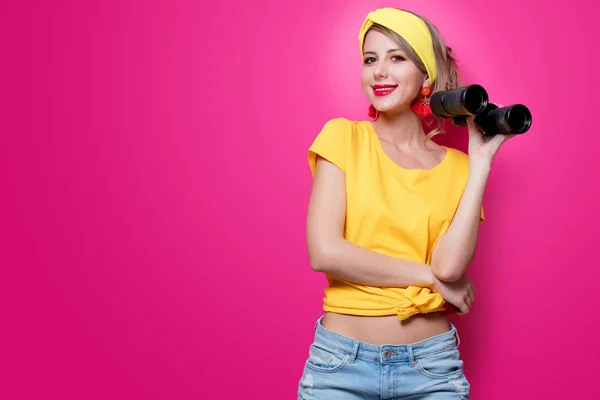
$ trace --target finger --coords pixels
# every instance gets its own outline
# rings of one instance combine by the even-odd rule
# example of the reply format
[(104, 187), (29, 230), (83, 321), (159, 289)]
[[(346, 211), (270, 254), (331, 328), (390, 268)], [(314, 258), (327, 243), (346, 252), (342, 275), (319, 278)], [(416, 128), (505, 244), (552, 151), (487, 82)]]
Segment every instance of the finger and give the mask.
[(474, 301), (475, 289), (475, 285), (474, 287), (473, 283), (470, 283), (468, 287), (468, 290), (471, 297)]
[(468, 294), (469, 299), (469, 303), (468, 304), (469, 308), (471, 308), (475, 300), (475, 297), (473, 291), (469, 291)]
[(468, 308), (470, 309), (472, 305), (472, 298), (470, 293), (468, 291), (467, 294), (465, 296), (464, 301)]
[(499, 149), (506, 139), (506, 137), (505, 136), (501, 134), (497, 134), (492, 137), (488, 142), (492, 149), (495, 154)]
[(458, 314), (456, 315), (460, 315), (462, 314), (462, 310), (461, 310), (460, 306), (450, 303), (448, 303), (449, 311), (451, 313)]
[(505, 134), (501, 136), (505, 136), (504, 137), (503, 143), (504, 142), (513, 138), (518, 135), (516, 134)]
[(467, 117), (466, 122), (467, 122), (468, 132), (470, 136), (481, 136), (482, 133), (477, 126), (474, 121), (475, 117), (475, 115), (470, 115), (472, 116)]
[(469, 307), (464, 300), (460, 306), (460, 309), (462, 314), (465, 315), (469, 312)]

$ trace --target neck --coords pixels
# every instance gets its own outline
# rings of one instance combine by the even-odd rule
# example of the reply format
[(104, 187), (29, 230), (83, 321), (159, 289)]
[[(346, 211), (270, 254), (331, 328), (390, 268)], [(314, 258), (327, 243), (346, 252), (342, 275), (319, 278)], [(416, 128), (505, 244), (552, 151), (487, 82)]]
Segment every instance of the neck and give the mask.
[(393, 144), (399, 148), (422, 148), (425, 146), (424, 139), (424, 132), (420, 118), (411, 111), (397, 113), (379, 113), (377, 120), (372, 123), (378, 137), (383, 140)]

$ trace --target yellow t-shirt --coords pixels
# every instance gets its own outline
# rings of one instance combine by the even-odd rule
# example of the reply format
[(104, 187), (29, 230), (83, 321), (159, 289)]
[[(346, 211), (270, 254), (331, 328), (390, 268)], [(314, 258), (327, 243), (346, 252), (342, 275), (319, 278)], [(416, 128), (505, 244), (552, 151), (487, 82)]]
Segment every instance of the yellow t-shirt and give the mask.
[[(435, 244), (448, 228), (456, 211), (467, 181), (469, 166), (468, 156), (459, 150), (448, 148), (444, 160), (432, 169), (405, 169), (396, 164), (385, 152), (370, 122), (336, 118), (327, 122), (309, 149), (308, 156), (309, 165), (314, 177), (317, 154), (338, 166), (345, 174), (347, 199), (346, 220), (344, 231), (345, 239), (365, 248), (387, 255), (429, 264)], [(365, 316), (396, 315), (403, 320), (417, 313), (427, 313), (445, 311), (445, 302), (440, 294), (422, 287), (394, 288), (369, 286), (346, 281), (328, 273), (323, 307), (325, 311)], [(482, 208), (481, 216), (483, 222), (484, 216)]]

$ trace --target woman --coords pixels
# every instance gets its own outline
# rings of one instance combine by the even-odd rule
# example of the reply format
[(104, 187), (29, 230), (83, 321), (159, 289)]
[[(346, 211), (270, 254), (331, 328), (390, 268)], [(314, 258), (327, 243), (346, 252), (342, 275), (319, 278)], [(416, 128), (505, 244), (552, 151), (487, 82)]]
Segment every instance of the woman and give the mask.
[(441, 132), (441, 124), (426, 135), (423, 124), (432, 115), (428, 103), (431, 93), (458, 87), (456, 63), (436, 28), (422, 17), (408, 11), (386, 8), (376, 10), (368, 15), (360, 31), (359, 38), (363, 58), (362, 87), (371, 104), (370, 113), (374, 121), (352, 121), (339, 117), (327, 122), (309, 150), (309, 162), (314, 178), (307, 219), (307, 241), (310, 260), (313, 270), (326, 273), (328, 280), (324, 301), (325, 315), (316, 322), (315, 335), (298, 389), (300, 399), (391, 399), (402, 398), (465, 399), (469, 397), (470, 385), (465, 376), (458, 349), (459, 341), (456, 329), (447, 319), (447, 312), (453, 310), (465, 316), (474, 301), (474, 288), (465, 272), (474, 254), (480, 223), (484, 220), (482, 199), (492, 160), (501, 145), (510, 136), (498, 135), (487, 141), (474, 125), (472, 117), (468, 119), (469, 156), (457, 150), (438, 145), (429, 139)]

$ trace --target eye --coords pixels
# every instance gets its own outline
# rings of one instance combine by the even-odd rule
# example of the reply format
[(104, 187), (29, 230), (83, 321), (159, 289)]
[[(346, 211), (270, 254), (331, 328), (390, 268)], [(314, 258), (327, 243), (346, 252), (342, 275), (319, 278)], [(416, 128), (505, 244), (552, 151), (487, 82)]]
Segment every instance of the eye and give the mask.
[(373, 57), (368, 57), (363, 60), (364, 64), (369, 64), (375, 61), (375, 58)]
[(406, 59), (405, 57), (398, 55), (394, 55), (393, 57), (392, 55), (392, 60), (397, 61), (405, 61)]

